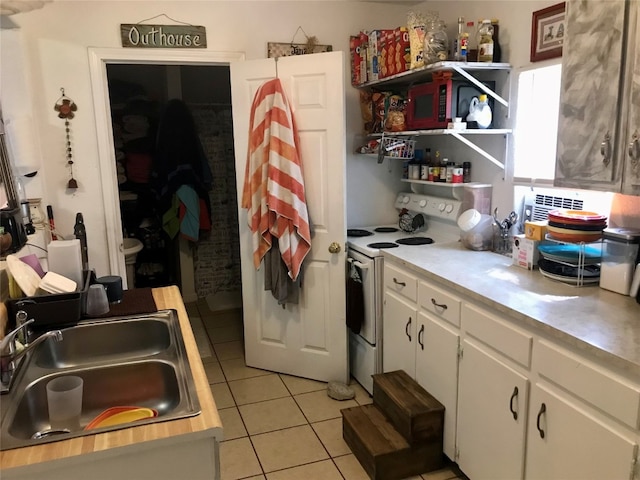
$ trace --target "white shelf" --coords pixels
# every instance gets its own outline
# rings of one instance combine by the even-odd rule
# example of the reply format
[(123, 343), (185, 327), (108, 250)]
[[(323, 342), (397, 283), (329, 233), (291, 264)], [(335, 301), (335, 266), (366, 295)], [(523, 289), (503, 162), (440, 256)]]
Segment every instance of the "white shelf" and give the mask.
[[(453, 135), (457, 134), (468, 135), (503, 135), (512, 133), (512, 129), (431, 129), (427, 130), (416, 130), (396, 132), (385, 132), (384, 135), (387, 136), (391, 134), (399, 136), (419, 136), (442, 135)], [(383, 133), (376, 133), (368, 135), (372, 137), (382, 137)]]
[(375, 81), (367, 82), (356, 86), (356, 88), (362, 88), (403, 83), (414, 82), (421, 80), (431, 80), (431, 73), (447, 70), (453, 70), (459, 73), (460, 70), (467, 71), (494, 71), (499, 70), (510, 71), (512, 67), (509, 63), (468, 62), (443, 61), (413, 69)]
[(400, 181), (407, 183), (426, 185), (439, 187), (446, 188), (460, 188), (466, 186), (473, 185), (477, 185), (478, 183), (469, 182), (465, 183), (437, 182), (423, 180), (409, 179), (404, 179), (404, 178)]
[[(413, 69), (375, 81), (367, 82), (355, 88), (372, 88), (380, 86), (402, 85), (408, 86), (413, 83), (431, 81), (433, 72), (448, 71), (453, 71), (471, 83), (508, 109), (510, 103), (485, 85), (469, 72), (494, 72), (498, 71), (509, 72), (512, 67), (509, 63), (466, 62), (444, 61)], [(512, 129), (466, 129), (462, 130), (450, 129), (434, 129), (432, 130), (422, 130), (393, 132), (394, 135), (403, 136), (438, 136), (449, 135), (461, 142), (503, 170), (505, 169), (505, 164), (466, 137), (477, 136), (490, 136), (501, 135), (505, 136), (512, 133)], [(384, 134), (371, 134), (372, 137), (380, 136)]]

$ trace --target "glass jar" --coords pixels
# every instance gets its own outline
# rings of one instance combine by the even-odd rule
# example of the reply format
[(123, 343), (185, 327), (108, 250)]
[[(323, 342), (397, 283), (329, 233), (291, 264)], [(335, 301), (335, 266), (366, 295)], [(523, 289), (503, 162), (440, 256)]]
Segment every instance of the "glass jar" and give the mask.
[(494, 28), (490, 19), (483, 20), (478, 29), (477, 35), (478, 53), (478, 62), (493, 62), (494, 50), (494, 39), (493, 41)]
[(448, 57), (448, 53), (449, 43), (448, 36), (445, 30), (446, 26), (443, 20), (434, 20), (427, 24), (427, 29), (425, 35), (425, 43), (424, 54), (425, 64), (430, 64), (442, 61), (446, 61)]

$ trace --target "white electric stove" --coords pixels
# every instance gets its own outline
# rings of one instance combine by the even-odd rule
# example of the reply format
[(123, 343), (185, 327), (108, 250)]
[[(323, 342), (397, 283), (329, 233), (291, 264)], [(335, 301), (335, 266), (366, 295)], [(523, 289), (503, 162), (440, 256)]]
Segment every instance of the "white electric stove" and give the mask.
[(364, 304), (364, 316), (359, 333), (350, 332), (350, 360), (351, 374), (372, 395), (373, 383), (371, 375), (382, 372), (382, 312), (383, 290), (383, 249), (419, 249), (428, 248), (434, 243), (456, 242), (459, 238), (459, 231), (456, 222), (462, 208), (462, 201), (404, 192), (397, 195), (395, 205), (399, 213), (405, 208), (410, 216), (422, 215), (424, 222), (401, 222), (405, 226), (425, 224), (413, 231), (403, 231), (400, 227), (400, 222), (392, 225), (366, 226), (347, 230), (347, 261), (358, 268), (362, 281)]

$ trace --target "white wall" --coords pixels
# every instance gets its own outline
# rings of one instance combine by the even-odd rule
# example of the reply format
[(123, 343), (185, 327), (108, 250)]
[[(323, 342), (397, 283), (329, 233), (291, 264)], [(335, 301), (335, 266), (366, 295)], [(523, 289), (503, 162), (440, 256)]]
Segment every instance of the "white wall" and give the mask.
[[(40, 173), (26, 186), (29, 197), (42, 197), (44, 205), (53, 204), (58, 230), (71, 234), (76, 211), (83, 212), (87, 228), (90, 261), (100, 276), (109, 273), (102, 192), (102, 184), (113, 179), (100, 179), (97, 150), (96, 129), (111, 128), (107, 125), (96, 125), (89, 72), (87, 47), (120, 48), (119, 27), (120, 23), (135, 23), (163, 13), (174, 19), (206, 27), (209, 51), (245, 52), (247, 60), (266, 57), (266, 42), (289, 42), (299, 26), (322, 43), (332, 44), (334, 49), (348, 52), (349, 35), (357, 33), (360, 29), (393, 28), (406, 22), (408, 9), (439, 10), (453, 35), (458, 14), (467, 18), (498, 17), (501, 22), (501, 40), (505, 58), (517, 67), (528, 64), (531, 12), (554, 3), (541, 1), (479, 2), (466, 1), (428, 2), (413, 6), (347, 1), (208, 1), (119, 2), (113, 1), (77, 1), (57, 0), (41, 9), (10, 17), (16, 28), (3, 28), (0, 34), (0, 98), (6, 119), (28, 115), (33, 119), (34, 138), (38, 141), (42, 153)], [(347, 167), (347, 224), (353, 226), (395, 221), (397, 212), (392, 207), (396, 192), (402, 189), (399, 164), (372, 165), (372, 161), (350, 156)], [(64, 123), (52, 109), (62, 86), (79, 107), (71, 123), (75, 177), (80, 185), (76, 191), (67, 191), (65, 186), (70, 174), (66, 166)], [(350, 87), (349, 54), (345, 58), (345, 79), (347, 103), (348, 152), (353, 151), (361, 125), (357, 90)], [(511, 209), (511, 187), (503, 180), (502, 172), (490, 168), (478, 180), (494, 183), (494, 202), (504, 206), (503, 211)], [(151, 22), (171, 24), (171, 20), (161, 17)], [(295, 41), (303, 43), (304, 37), (299, 33)]]

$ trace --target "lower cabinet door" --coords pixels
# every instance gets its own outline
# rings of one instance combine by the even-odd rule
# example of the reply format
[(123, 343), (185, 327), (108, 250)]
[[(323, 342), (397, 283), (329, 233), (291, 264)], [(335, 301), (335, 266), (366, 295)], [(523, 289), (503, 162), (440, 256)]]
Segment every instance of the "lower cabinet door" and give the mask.
[(532, 390), (530, 407), (525, 478), (529, 480), (573, 480), (600, 480), (604, 479), (619, 480), (628, 480), (633, 478), (634, 461), (637, 455), (638, 445), (633, 439), (613, 430), (583, 410), (572, 401), (557, 395), (543, 385), (536, 384)]
[(462, 357), (460, 361), (460, 384), (458, 396), (458, 452), (457, 461), (462, 471), (473, 480), (515, 480), (523, 478), (525, 441), (525, 432), (529, 383), (528, 379), (492, 355), (465, 339), (462, 343)]
[(415, 306), (401, 299), (394, 294), (387, 291), (385, 297), (383, 320), (383, 372), (399, 370), (404, 370), (410, 377), (415, 378), (415, 354), (417, 311)]
[(456, 425), (458, 390), (458, 350), (460, 338), (459, 333), (451, 330), (443, 324), (424, 313), (418, 313), (416, 356), (416, 381), (432, 395), (445, 406), (444, 439), (444, 452), (452, 461), (455, 456)]

